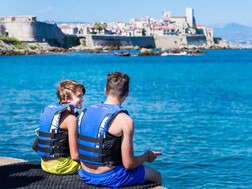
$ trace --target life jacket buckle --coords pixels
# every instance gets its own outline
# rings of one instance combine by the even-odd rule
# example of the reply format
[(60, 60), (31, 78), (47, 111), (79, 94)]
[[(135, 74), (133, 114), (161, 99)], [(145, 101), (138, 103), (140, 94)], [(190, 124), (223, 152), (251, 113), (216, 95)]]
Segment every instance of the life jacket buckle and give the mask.
[(50, 144), (51, 147), (54, 146), (54, 141), (56, 141), (52, 138), (51, 137)]
[(52, 155), (54, 154), (54, 146), (50, 146), (50, 152), (51, 150), (50, 155)]
[(55, 137), (57, 133), (55, 129), (52, 129), (51, 135), (51, 139), (55, 139)]

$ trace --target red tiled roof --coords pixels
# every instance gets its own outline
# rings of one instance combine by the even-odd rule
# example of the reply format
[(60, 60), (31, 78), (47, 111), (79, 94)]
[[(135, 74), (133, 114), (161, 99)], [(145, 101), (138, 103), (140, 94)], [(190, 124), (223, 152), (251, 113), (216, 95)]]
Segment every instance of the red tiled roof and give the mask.
[(133, 31), (135, 29), (124, 29), (124, 31)]
[(59, 25), (58, 27), (62, 29), (73, 28), (69, 26), (71, 25)]
[(202, 24), (196, 24), (196, 26), (205, 26)]
[(162, 29), (176, 29), (176, 27), (171, 27), (163, 26)]
[(170, 18), (168, 17), (163, 17), (163, 20), (166, 21), (170, 20)]
[(186, 16), (172, 16), (174, 17), (170, 17), (173, 18), (186, 18)]
[(160, 24), (154, 23), (151, 25), (156, 26), (163, 26)]
[(213, 31), (213, 29), (212, 28), (208, 28), (205, 30), (209, 31)]

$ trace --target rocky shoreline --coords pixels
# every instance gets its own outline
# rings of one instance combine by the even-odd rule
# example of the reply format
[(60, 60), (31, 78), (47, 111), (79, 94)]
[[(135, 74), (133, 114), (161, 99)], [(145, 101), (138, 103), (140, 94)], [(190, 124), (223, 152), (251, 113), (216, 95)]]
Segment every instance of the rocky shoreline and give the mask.
[[(241, 49), (236, 46), (231, 46), (227, 44), (218, 44), (198, 46), (181, 46), (180, 48), (172, 49), (154, 49), (140, 48), (137, 46), (106, 46), (104, 47), (100, 46), (91, 48), (87, 47), (84, 47), (80, 45), (69, 49), (57, 47), (53, 47), (47, 44), (31, 43), (20, 43), (18, 46), (14, 43), (9, 42), (5, 42), (0, 40), (0, 56), (24, 55), (38, 55), (45, 54), (64, 53), (80, 51), (91, 53), (105, 53), (109, 51), (122, 51), (118, 53), (120, 54), (115, 53), (113, 54), (120, 56), (133, 56), (131, 55), (140, 56), (159, 56), (165, 53), (179, 53), (184, 52), (188, 54), (202, 54), (207, 53), (200, 50), (213, 49)], [(139, 53), (132, 54), (129, 52), (125, 52), (125, 50), (140, 50)]]
[(71, 49), (67, 49), (55, 47), (51, 48), (50, 48), (46, 50), (42, 49), (35, 50), (23, 49), (0, 49), (0, 56), (4, 56), (19, 55), (28, 55), (45, 54), (62, 53), (71, 52), (75, 52), (76, 50)]

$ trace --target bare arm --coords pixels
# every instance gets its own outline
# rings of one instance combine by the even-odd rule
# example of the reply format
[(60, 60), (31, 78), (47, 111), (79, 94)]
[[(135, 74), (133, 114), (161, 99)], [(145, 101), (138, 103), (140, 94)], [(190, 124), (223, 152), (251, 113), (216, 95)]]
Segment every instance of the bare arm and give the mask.
[(79, 162), (78, 154), (79, 156), (78, 149), (77, 132), (77, 118), (75, 116), (71, 115), (69, 115), (65, 121), (66, 121), (66, 125), (68, 132), (69, 145), (71, 157), (73, 160)]
[(122, 131), (122, 142), (121, 146), (122, 154), (122, 159), (124, 167), (128, 169), (133, 169), (139, 166), (145, 162), (152, 162), (156, 159), (156, 155), (161, 155), (161, 153), (160, 152), (156, 152), (149, 150), (142, 154), (143, 155), (136, 156), (134, 155), (133, 144), (134, 127), (134, 123), (132, 119), (128, 116), (125, 114), (120, 114), (120, 120), (118, 119), (121, 123), (120, 123)]
[(38, 146), (38, 136), (37, 136), (33, 144), (32, 149), (37, 152)]

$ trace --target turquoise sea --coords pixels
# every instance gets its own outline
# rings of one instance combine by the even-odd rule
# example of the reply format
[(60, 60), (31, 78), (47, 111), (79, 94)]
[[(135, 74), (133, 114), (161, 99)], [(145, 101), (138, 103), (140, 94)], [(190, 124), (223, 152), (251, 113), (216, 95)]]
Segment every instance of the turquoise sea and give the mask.
[(62, 78), (75, 80), (84, 84), (87, 92), (84, 98), (84, 107), (105, 100), (104, 88), (106, 81), (105, 75), (113, 71), (121, 71), (127, 73), (131, 78), (130, 93), (123, 106), (127, 108), (135, 123), (134, 150), (138, 155), (149, 149), (162, 152), (154, 163), (145, 163), (161, 172), (164, 186), (168, 188), (252, 188), (252, 50), (207, 50), (207, 54), (196, 56), (119, 57), (112, 54), (101, 54), (77, 53), (46, 55), (10, 56), (0, 57), (0, 105), (0, 156), (14, 157), (32, 161), (40, 159), (31, 147), (35, 138), (35, 129), (39, 127), (39, 120), (42, 109), (51, 102), (57, 101), (56, 94), (56, 84)]

